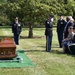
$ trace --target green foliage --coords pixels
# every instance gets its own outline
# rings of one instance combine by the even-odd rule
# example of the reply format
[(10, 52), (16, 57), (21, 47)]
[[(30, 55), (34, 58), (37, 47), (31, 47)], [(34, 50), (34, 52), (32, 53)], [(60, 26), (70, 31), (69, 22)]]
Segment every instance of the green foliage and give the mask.
[(7, 2), (7, 0), (0, 0), (0, 3)]
[[(24, 26), (28, 26), (28, 25), (33, 28), (33, 26), (38, 24), (39, 25), (43, 25), (44, 26), (45, 21), (48, 17), (50, 14), (54, 14), (54, 19), (55, 19), (54, 23), (56, 26), (57, 18), (60, 14), (63, 14), (65, 16), (72, 15), (75, 19), (75, 0), (10, 0), (4, 1), (6, 0), (0, 0), (5, 2), (1, 2), (0, 5), (0, 12), (1, 10), (0, 14), (1, 18), (2, 16), (5, 17), (3, 15), (6, 15), (5, 19), (6, 17), (6, 20), (4, 20), (8, 22), (5, 22), (5, 23), (9, 22), (8, 23), (12, 21), (13, 21), (16, 16), (18, 16), (23, 24)], [(1, 21), (3, 22), (2, 19)], [(8, 21), (7, 20), (8, 18)]]
[(5, 12), (5, 3), (1, 3), (0, 6), (0, 24), (5, 25), (9, 25), (10, 21), (8, 18), (8, 17)]
[(75, 2), (73, 0), (69, 0), (65, 6), (66, 7), (64, 7), (66, 11), (65, 15), (68, 15), (66, 16), (70, 15), (74, 16), (73, 13), (75, 10), (74, 6), (75, 8)]
[(0, 24), (5, 25), (9, 25), (10, 24), (10, 20), (8, 19), (6, 15), (2, 15), (1, 17), (0, 15)]
[(61, 0), (30, 0), (26, 1), (22, 0), (20, 3), (20, 5), (22, 9), (21, 10), (23, 15), (22, 19), (23, 17), (22, 21), (24, 22), (28, 22), (29, 21), (30, 22), (31, 20), (31, 24), (33, 21), (34, 25), (36, 23), (40, 23), (38, 24), (44, 23), (44, 22), (48, 16), (50, 14), (54, 14), (55, 16), (58, 15), (62, 14), (66, 16), (68, 15), (72, 15), (73, 17), (74, 5), (75, 7), (73, 0), (68, 1), (67, 4), (64, 4), (64, 0), (59, 1)]
[(18, 16), (21, 20), (23, 23), (24, 24), (29, 23), (27, 22), (34, 23), (32, 25), (37, 23), (40, 24), (45, 22), (43, 21), (45, 21), (49, 14), (54, 14), (55, 16), (58, 15), (62, 14), (65, 15), (70, 15), (74, 16), (75, 8), (74, 9), (75, 5), (75, 1), (73, 0), (7, 0), (7, 4), (5, 3), (6, 4), (1, 6), (3, 6), (1, 9), (0, 7), (0, 11), (2, 8), (6, 9), (4, 10), (6, 14), (10, 21), (11, 21), (15, 18), (14, 17)]

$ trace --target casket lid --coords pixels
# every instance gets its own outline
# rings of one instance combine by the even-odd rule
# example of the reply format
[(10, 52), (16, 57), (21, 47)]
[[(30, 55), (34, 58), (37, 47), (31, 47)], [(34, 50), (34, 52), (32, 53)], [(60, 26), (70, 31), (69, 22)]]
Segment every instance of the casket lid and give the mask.
[(7, 43), (12, 43), (14, 42), (9, 40), (5, 40), (1, 42), (0, 43), (4, 43), (9, 44)]
[(2, 39), (2, 41), (0, 43), (0, 47), (16, 47), (16, 45), (13, 39), (11, 37), (10, 39), (8, 38), (6, 39)]

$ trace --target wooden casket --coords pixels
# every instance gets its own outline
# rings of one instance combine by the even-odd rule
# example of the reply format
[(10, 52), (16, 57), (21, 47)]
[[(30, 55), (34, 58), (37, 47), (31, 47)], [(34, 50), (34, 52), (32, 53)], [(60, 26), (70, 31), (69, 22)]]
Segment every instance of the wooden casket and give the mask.
[(3, 38), (5, 39), (1, 39), (0, 46), (0, 59), (11, 59), (17, 56), (16, 51), (16, 45), (13, 39), (11, 38)]

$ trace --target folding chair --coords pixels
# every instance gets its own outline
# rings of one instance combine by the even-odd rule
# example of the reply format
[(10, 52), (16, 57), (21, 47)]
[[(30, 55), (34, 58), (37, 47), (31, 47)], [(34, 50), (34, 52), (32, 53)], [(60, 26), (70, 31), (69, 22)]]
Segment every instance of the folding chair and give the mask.
[(71, 43), (73, 44), (69, 44), (68, 47), (68, 48), (72, 55), (73, 53), (75, 56), (75, 43)]

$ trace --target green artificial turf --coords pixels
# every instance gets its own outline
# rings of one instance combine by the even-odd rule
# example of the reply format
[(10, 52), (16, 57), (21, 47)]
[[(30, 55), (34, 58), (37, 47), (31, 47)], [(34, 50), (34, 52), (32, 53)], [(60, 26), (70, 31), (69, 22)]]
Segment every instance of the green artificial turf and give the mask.
[(20, 50), (22, 51), (18, 50), (20, 51), (17, 51), (18, 57), (22, 59), (23, 60), (17, 60), (17, 58), (15, 58), (8, 60), (0, 60), (0, 68), (3, 67), (8, 67), (6, 68), (10, 67), (12, 68), (15, 67), (21, 67), (34, 66), (33, 62), (30, 60), (24, 52), (25, 51)]

